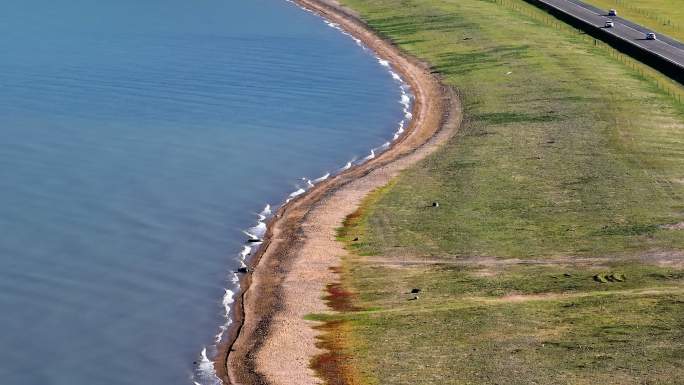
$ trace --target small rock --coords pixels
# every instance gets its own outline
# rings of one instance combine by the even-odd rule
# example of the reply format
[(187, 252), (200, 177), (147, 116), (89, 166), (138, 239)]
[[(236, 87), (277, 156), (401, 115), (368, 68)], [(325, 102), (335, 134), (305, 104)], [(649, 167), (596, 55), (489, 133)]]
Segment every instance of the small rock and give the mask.
[(359, 237), (355, 237), (353, 240), (353, 242), (355, 242), (359, 241)]
[(411, 294), (416, 294), (420, 292), (422, 290), (418, 288), (414, 288), (411, 290)]
[(245, 274), (250, 272), (251, 271), (249, 267), (242, 267), (238, 268), (237, 272), (240, 273)]
[(432, 202), (432, 207), (438, 208), (439, 207), (439, 203), (437, 202)]

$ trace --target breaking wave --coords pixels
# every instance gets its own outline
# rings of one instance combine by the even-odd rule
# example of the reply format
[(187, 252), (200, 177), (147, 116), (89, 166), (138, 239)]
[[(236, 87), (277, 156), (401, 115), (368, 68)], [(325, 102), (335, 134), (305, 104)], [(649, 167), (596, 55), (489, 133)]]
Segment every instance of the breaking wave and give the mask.
[(330, 173), (329, 172), (327, 173), (321, 177), (318, 178), (313, 181), (315, 183), (319, 183), (326, 180), (330, 177)]
[(217, 377), (213, 361), (210, 360), (207, 354), (207, 348), (205, 347), (201, 351), (199, 360), (197, 364), (195, 372), (194, 385), (222, 385), (221, 380)]

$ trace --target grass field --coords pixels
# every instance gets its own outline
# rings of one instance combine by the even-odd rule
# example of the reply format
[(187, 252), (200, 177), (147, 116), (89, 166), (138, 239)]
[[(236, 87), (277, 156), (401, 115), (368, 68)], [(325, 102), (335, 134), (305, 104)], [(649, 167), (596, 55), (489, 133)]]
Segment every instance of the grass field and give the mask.
[[(336, 347), (343, 362), (343, 384), (684, 384), (684, 230), (676, 230), (684, 220), (684, 107), (654, 85), (655, 81), (569, 28), (554, 28), (529, 5), (477, 0), (343, 0), (381, 34), (394, 40), (401, 48), (426, 61), (462, 96), (465, 119), (459, 133), (441, 150), (368, 198), (361, 210), (349, 219), (338, 235), (355, 255), (343, 261), (341, 282), (352, 294), (353, 304), (336, 316), (314, 316), (331, 322), (323, 345)], [(326, 378), (336, 377), (334, 369), (316, 366)], [(420, 288), (419, 299), (412, 300), (411, 288)], [(436, 200), (440, 208), (428, 207)]]
[[(352, 283), (359, 294), (358, 302), (367, 306), (369, 310), (349, 313), (335, 319), (346, 323), (358, 342), (347, 347), (348, 356), (356, 357), (359, 383), (382, 384), (681, 384), (684, 329), (684, 290), (682, 286), (682, 271), (650, 267), (645, 271), (639, 266), (615, 266), (593, 269), (564, 266), (502, 269), (491, 275), (491, 269), (478, 266), (381, 266), (362, 261), (351, 261)], [(626, 278), (625, 285), (618, 282), (600, 284), (593, 280), (593, 274), (617, 267)], [(408, 292), (413, 287), (423, 288), (419, 300), (411, 301)]]
[(659, 32), (663, 33), (684, 42), (684, 0), (585, 0), (586, 2), (604, 9), (616, 9), (619, 15)]
[[(656, 90), (636, 72), (575, 35), (556, 30), (488, 1), (409, 1), (410, 12), (390, 6), (394, 1), (349, 2), (356, 10), (376, 3), (379, 10), (367, 16), (372, 26), (398, 42), (401, 47), (431, 63), (463, 96), (466, 121), (461, 131), (442, 152), (402, 176), (367, 217), (370, 233), (357, 247), (361, 253), (381, 254), (482, 255), (528, 257), (560, 254), (591, 255), (654, 249), (684, 249), (683, 234), (659, 227), (684, 221), (684, 147), (682, 143), (684, 107)], [(426, 207), (432, 201), (441, 202), (438, 211)]]

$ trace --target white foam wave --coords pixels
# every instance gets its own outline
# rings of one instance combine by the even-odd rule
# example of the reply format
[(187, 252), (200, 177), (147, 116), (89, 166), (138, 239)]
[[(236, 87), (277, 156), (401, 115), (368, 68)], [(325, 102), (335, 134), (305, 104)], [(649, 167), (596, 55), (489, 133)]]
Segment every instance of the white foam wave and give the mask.
[(304, 189), (300, 188), (299, 189), (295, 191), (290, 194), (289, 195), (290, 199), (292, 199), (296, 197), (305, 193), (306, 191)]
[(248, 237), (251, 239), (256, 239), (260, 238), (258, 236), (247, 231), (243, 230), (242, 232)]
[(345, 166), (341, 168), (341, 171), (345, 171), (351, 168), (352, 166), (352, 161), (351, 161), (349, 162), (345, 165)]
[(390, 67), (389, 61), (379, 58), (377, 59), (379, 64), (385, 67)]
[(285, 202), (288, 203), (297, 197), (307, 192), (303, 189), (301, 188), (297, 188), (299, 189), (295, 191), (290, 194), (288, 198)]
[(324, 19), (325, 24), (326, 24), (330, 27), (335, 29), (339, 29), (339, 25), (337, 24)]
[(332, 22), (322, 17), (324, 23), (330, 27), (339, 31), (344, 35), (349, 36), (358, 46), (367, 51), (368, 49), (363, 43), (362, 41), (343, 29), (344, 28), (341, 28), (339, 24)]
[(202, 350), (200, 356), (200, 360), (197, 365), (196, 372), (196, 377), (194, 383), (200, 385), (221, 385), (221, 381), (217, 376), (214, 367), (214, 363), (209, 359), (207, 355), (207, 350), (205, 346)]
[(400, 75), (399, 75), (395, 72), (394, 71), (390, 71), (392, 78), (398, 81), (403, 82), (403, 80)]
[(401, 104), (408, 108), (409, 105), (411, 100), (408, 94), (404, 93), (402, 93), (401, 98), (400, 104)]
[(399, 125), (399, 127), (397, 131), (400, 133), (403, 133), (404, 131), (405, 122), (406, 121), (402, 120)]
[[(403, 124), (402, 124), (401, 124), (395, 133), (395, 137), (400, 137), (405, 131)], [(401, 122), (403, 123), (403, 121)]]
[(254, 238), (258, 239), (262, 239), (265, 234), (267, 230), (267, 226), (266, 223), (260, 221), (254, 226), (247, 231), (249, 233), (254, 235)]
[(326, 173), (326, 174), (318, 178), (313, 181), (315, 183), (319, 183), (323, 181), (324, 181), (329, 178), (331, 174), (330, 173)]
[(240, 253), (240, 258), (241, 260), (245, 260), (251, 253), (252, 248), (249, 246), (243, 246), (243, 248), (241, 252)]
[(314, 187), (314, 183), (309, 179), (307, 181), (307, 187), (310, 188)]
[(225, 293), (222, 302), (225, 311), (225, 315), (229, 315), (230, 311), (230, 307), (233, 302), (234, 304), (234, 292), (228, 289), (225, 289)]
[(221, 325), (219, 328), (219, 331), (215, 337), (215, 344), (219, 344), (223, 338), (223, 336), (228, 329), (228, 327), (232, 324), (232, 320), (228, 320), (225, 325)]
[[(247, 257), (251, 255), (252, 248), (249, 246), (243, 246), (243, 248), (239, 255), (239, 260), (241, 267), (247, 267), (246, 262)], [(232, 282), (235, 283), (239, 282), (239, 278), (238, 278), (237, 274), (233, 273)]]
[[(222, 339), (225, 332), (233, 322), (230, 316), (231, 307), (234, 302), (234, 294), (235, 294), (232, 290), (226, 289), (222, 301), (222, 305), (224, 309), (224, 315), (226, 322), (221, 326), (219, 332), (215, 337), (215, 342), (216, 344), (220, 343)], [(233, 274), (233, 283), (240, 282), (236, 274)]]
[(270, 204), (266, 204), (266, 205), (260, 214), (261, 215), (265, 217), (266, 217), (272, 214), (271, 208)]
[(375, 150), (371, 150), (370, 154), (363, 159), (363, 161), (367, 161), (375, 158), (376, 154), (375, 156)]

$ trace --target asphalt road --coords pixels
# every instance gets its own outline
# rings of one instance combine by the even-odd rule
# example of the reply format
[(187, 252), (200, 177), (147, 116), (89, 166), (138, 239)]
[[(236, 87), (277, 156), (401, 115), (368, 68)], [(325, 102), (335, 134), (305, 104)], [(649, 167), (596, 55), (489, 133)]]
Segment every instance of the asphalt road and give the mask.
[[(684, 72), (684, 44), (678, 41), (663, 35), (644, 27), (619, 17), (611, 17), (607, 16), (607, 11), (592, 6), (584, 3), (578, 0), (536, 0), (580, 20), (599, 28), (603, 29), (605, 33), (611, 34), (629, 43), (642, 48), (667, 60), (679, 66)], [(647, 32), (654, 32), (657, 36), (657, 40), (646, 40), (645, 36)], [(605, 21), (610, 20), (614, 22), (614, 28), (605, 28)], [(620, 10), (616, 8), (618, 15)]]

